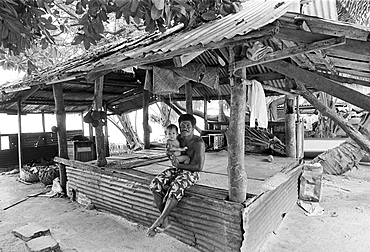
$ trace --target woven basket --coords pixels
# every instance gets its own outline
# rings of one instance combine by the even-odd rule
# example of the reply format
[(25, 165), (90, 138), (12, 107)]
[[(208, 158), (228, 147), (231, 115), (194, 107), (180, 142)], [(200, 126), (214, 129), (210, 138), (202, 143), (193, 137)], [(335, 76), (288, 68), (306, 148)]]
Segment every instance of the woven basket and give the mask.
[(28, 171), (24, 170), (26, 169), (21, 168), (20, 173), (20, 179), (26, 182), (37, 182), (39, 181), (38, 172), (36, 173), (32, 173)]

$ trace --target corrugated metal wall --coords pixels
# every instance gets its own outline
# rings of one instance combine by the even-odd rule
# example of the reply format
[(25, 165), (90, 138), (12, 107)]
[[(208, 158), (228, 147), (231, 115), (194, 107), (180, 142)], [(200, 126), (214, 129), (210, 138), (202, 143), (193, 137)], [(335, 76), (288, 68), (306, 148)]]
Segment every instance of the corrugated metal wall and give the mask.
[[(239, 251), (242, 243), (242, 213), (243, 205), (229, 202), (224, 200), (225, 192), (220, 190), (200, 185), (194, 185), (191, 189), (187, 191), (186, 195), (173, 212), (170, 217), (171, 218), (172, 226), (167, 233), (172, 236), (183, 242), (193, 246), (202, 251)], [(124, 217), (129, 220), (143, 225), (149, 227), (159, 215), (158, 210), (154, 207), (152, 195), (149, 189), (149, 182), (155, 176), (131, 169), (119, 171), (113, 171), (108, 169), (102, 170), (86, 166), (85, 168), (81, 162), (78, 168), (67, 166), (68, 187), (74, 189), (80, 193), (84, 193), (98, 209), (105, 210)], [(212, 198), (208, 195), (216, 195)]]
[(247, 252), (258, 251), (258, 249), (265, 241), (272, 232), (279, 226), (285, 215), (297, 201), (298, 195), (298, 179), (301, 172), (301, 167), (297, 167), (288, 180), (280, 185), (274, 190), (266, 192), (259, 196), (255, 201), (248, 205), (245, 211), (247, 211), (246, 224), (245, 229), (247, 233), (243, 236), (247, 238), (243, 243), (243, 252)]
[[(58, 155), (57, 145), (58, 143), (57, 138), (57, 134), (51, 134), (51, 132), (44, 133), (22, 133), (22, 152), (23, 164), (27, 164), (40, 158), (51, 159)], [(17, 149), (18, 141), (18, 134), (4, 134), (1, 136), (9, 136), (10, 141), (11, 149), (1, 150), (0, 153), (0, 168), (6, 168), (11, 167), (18, 166), (18, 147)], [(82, 130), (74, 130), (72, 131), (67, 131), (67, 138), (71, 138), (73, 136), (82, 134)], [(44, 141), (40, 139), (44, 136), (46, 137), (46, 146)], [(38, 148), (35, 145), (38, 141), (39, 140)]]
[[(57, 145), (50, 145), (48, 146), (30, 147), (22, 148), (22, 158), (23, 164), (27, 164), (32, 162), (36, 162), (37, 160), (41, 158), (46, 159), (52, 159), (59, 154), (58, 153)], [(18, 166), (18, 149), (10, 149), (8, 150), (4, 150), (0, 151), (0, 168), (6, 168), (11, 167)]]

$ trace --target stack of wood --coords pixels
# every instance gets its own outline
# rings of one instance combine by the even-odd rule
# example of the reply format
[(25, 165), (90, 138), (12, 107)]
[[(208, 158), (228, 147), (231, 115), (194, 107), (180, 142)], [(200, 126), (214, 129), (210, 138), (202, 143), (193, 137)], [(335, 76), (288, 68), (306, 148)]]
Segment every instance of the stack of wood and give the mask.
[(266, 152), (271, 152), (274, 154), (285, 155), (285, 146), (281, 141), (280, 139), (279, 139), (267, 130), (266, 129), (258, 128), (252, 128), (246, 125), (245, 130), (245, 145), (258, 146), (261, 151)]

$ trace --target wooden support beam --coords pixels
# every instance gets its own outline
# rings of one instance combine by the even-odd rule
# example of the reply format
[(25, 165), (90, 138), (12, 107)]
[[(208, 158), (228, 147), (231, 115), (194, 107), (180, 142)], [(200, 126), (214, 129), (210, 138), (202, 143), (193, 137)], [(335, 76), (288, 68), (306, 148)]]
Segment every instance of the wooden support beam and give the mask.
[(356, 129), (348, 122), (344, 120), (344, 118), (340, 116), (333, 110), (329, 108), (323, 104), (311, 93), (306, 89), (305, 84), (298, 80), (296, 83), (300, 95), (302, 96), (313, 106), (323, 115), (328, 117), (341, 127), (348, 135), (350, 137), (365, 151), (370, 154), (370, 142), (369, 138), (362, 134)]
[(185, 85), (185, 89), (186, 105), (186, 112), (189, 114), (193, 114), (192, 95), (192, 84), (191, 82), (187, 82)]
[(332, 74), (336, 75), (340, 74), (339, 73), (337, 69), (332, 61), (327, 55), (324, 50), (317, 50), (315, 51), (314, 51), (316, 55), (318, 55), (323, 61), (325, 65), (330, 71)]
[(367, 111), (370, 111), (370, 97), (345, 86), (341, 85), (336, 82), (314, 73), (293, 65), (284, 61), (277, 61), (264, 64), (264, 66), (289, 77), (304, 84), (307, 87), (311, 87), (317, 90), (325, 92), (331, 95), (343, 100), (356, 106), (362, 108)]
[(296, 98), (296, 158), (298, 158), (299, 159), (304, 157), (304, 123), (302, 117), (300, 116), (299, 103), (299, 94)]
[(262, 84), (263, 89), (266, 90), (276, 92), (281, 94), (294, 96), (295, 95), (287, 91), (283, 90), (282, 89), (267, 85)]
[[(235, 84), (231, 88), (230, 124), (226, 134), (227, 134), (228, 152), (228, 178), (229, 200), (235, 202), (241, 203), (246, 200), (247, 190), (247, 176), (244, 165), (245, 145), (245, 119), (246, 97), (246, 86), (239, 81), (231, 81)], [(242, 77), (246, 78), (246, 69), (243, 69), (242, 73)]]
[[(318, 34), (305, 31), (301, 30), (292, 29), (281, 27), (278, 34), (274, 35), (277, 39), (281, 39), (293, 41), (297, 43), (311, 43), (322, 40), (332, 38), (332, 36), (322, 34)], [(370, 56), (370, 42), (364, 41), (360, 41), (346, 38), (346, 44), (337, 46), (328, 50), (338, 50), (347, 52), (364, 56)]]
[(144, 89), (143, 92), (143, 125), (144, 137), (143, 135), (144, 141), (144, 149), (150, 149), (150, 133), (149, 116), (149, 91)]
[(81, 126), (82, 134), (84, 137), (85, 133), (85, 130), (83, 118), (84, 116), (83, 112), (80, 113), (81, 121)]
[(20, 171), (23, 166), (23, 162), (22, 145), (22, 125), (21, 114), (22, 110), (21, 103), (21, 99), (19, 96), (17, 104), (18, 114), (18, 162)]
[[(302, 67), (304, 67), (310, 70), (316, 70), (316, 67), (312, 61), (308, 58), (306, 54), (301, 54), (290, 57), (290, 58)], [(285, 48), (289, 47), (293, 47), (297, 45), (295, 42), (286, 40), (279, 40), (275, 38), (272, 38), (271, 40), (279, 50), (283, 50)]]
[[(104, 132), (104, 140), (106, 153), (106, 157), (109, 157), (110, 156), (109, 145), (108, 122), (108, 118), (106, 121), (105, 119)], [(105, 100), (103, 103), (104, 112), (106, 113), (107, 116), (108, 113), (107, 108), (107, 104)]]
[(337, 38), (333, 38), (304, 45), (300, 45), (293, 47), (291, 47), (268, 54), (263, 58), (261, 60), (253, 61), (249, 59), (245, 59), (240, 61), (235, 62), (235, 71), (244, 67), (249, 67), (265, 63), (266, 62), (270, 62), (275, 61), (293, 56), (310, 52), (317, 50), (328, 48), (336, 46), (345, 44), (346, 42), (345, 37), (341, 37)]
[(318, 72), (317, 74), (322, 76), (328, 79), (330, 79), (337, 82), (349, 84), (353, 84), (365, 86), (370, 87), (370, 81), (367, 81), (353, 78), (349, 77), (346, 77), (334, 75), (326, 73), (322, 73)]
[[(99, 119), (99, 124), (95, 129), (95, 140), (97, 152), (97, 165), (100, 167), (104, 167), (107, 163), (106, 157), (105, 140), (103, 129), (102, 121), (100, 120)], [(94, 110), (98, 111), (102, 111), (103, 101), (103, 99), (104, 77), (102, 76), (95, 80), (94, 89), (94, 104), (93, 106)]]
[(190, 53), (186, 53), (182, 55), (178, 56), (176, 56), (173, 58), (173, 62), (175, 67), (182, 67), (189, 63), (191, 61), (195, 58), (202, 54), (205, 51), (203, 50), (204, 51), (199, 51)]
[(96, 142), (94, 140), (94, 134), (93, 127), (91, 123), (87, 124), (89, 125), (89, 137), (90, 141)]
[(204, 117), (204, 129), (207, 130), (208, 130), (208, 121), (207, 106), (207, 100), (205, 97), (203, 101), (204, 105), (203, 109)]
[[(68, 159), (67, 135), (66, 130), (66, 113), (64, 103), (63, 92), (63, 88), (62, 84), (53, 84), (53, 89), (55, 104), (55, 112), (58, 131), (57, 133), (58, 143), (58, 149), (59, 157), (63, 158)], [(60, 183), (64, 193), (66, 193), (66, 186), (67, 178), (65, 165), (61, 164), (59, 166)]]
[(304, 21), (312, 32), (320, 34), (324, 34), (332, 36), (344, 36), (348, 38), (358, 40), (367, 41), (369, 40), (370, 32), (369, 28), (366, 26), (362, 26), (340, 22), (338, 22), (317, 17), (294, 13), (294, 21), (299, 25), (300, 21)]

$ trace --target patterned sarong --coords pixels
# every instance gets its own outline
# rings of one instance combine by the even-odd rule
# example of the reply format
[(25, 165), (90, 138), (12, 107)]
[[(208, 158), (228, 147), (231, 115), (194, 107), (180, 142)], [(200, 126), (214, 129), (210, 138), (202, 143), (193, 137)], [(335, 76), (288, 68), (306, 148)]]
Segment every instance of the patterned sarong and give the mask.
[(175, 197), (179, 202), (184, 195), (185, 189), (191, 186), (197, 182), (199, 178), (198, 172), (193, 172), (176, 168), (171, 168), (164, 171), (159, 174), (151, 181), (150, 188), (152, 191), (158, 193), (162, 197), (164, 203), (168, 198)]

